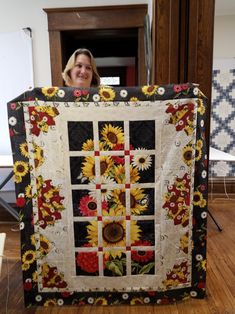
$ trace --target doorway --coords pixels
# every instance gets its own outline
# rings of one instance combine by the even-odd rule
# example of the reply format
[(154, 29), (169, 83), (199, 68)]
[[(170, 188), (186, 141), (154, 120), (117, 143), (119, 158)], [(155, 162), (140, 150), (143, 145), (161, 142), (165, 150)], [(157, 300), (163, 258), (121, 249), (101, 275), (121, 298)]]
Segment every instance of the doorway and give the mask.
[(95, 57), (98, 71), (101, 78), (101, 85), (128, 86), (134, 86), (138, 84), (138, 28), (128, 28), (126, 29), (109, 29), (87, 30), (86, 29), (78, 31), (61, 31), (61, 41), (63, 49), (64, 58), (63, 63), (63, 68), (64, 68), (68, 59), (75, 50), (79, 48), (86, 48), (90, 50)]
[(146, 84), (145, 56), (144, 47), (144, 22), (147, 11), (147, 5), (144, 4), (140, 5), (110, 6), (79, 8), (44, 9), (48, 16), (48, 23), (50, 46), (52, 84), (55, 86), (63, 86), (63, 82), (61, 74), (70, 55), (77, 49), (82, 47), (91, 50), (97, 62), (98, 70), (102, 78), (109, 79), (114, 78), (115, 83), (112, 82), (108, 85), (130, 86)]

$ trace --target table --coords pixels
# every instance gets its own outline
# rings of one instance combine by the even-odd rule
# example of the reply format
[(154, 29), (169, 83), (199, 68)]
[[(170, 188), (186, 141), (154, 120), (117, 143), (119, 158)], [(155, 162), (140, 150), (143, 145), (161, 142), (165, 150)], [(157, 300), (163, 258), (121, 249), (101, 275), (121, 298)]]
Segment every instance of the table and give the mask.
[[(209, 161), (222, 161), (235, 162), (235, 156), (232, 155), (219, 150), (212, 147), (210, 147), (209, 152)], [(219, 231), (222, 231), (222, 229), (217, 222), (209, 210), (208, 211), (208, 212), (211, 217), (215, 223), (218, 228)], [(226, 191), (225, 177), (224, 179), (224, 183), (225, 193), (227, 197), (228, 195)]]

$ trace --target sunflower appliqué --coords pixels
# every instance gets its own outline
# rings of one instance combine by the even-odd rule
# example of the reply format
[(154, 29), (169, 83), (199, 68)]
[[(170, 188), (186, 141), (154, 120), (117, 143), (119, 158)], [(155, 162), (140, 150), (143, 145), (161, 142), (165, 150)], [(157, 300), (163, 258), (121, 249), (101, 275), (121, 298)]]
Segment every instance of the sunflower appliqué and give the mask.
[(166, 288), (174, 288), (180, 285), (180, 284), (184, 284), (188, 282), (188, 277), (189, 273), (188, 268), (188, 262), (186, 261), (179, 264), (175, 264), (172, 270), (167, 273), (167, 277), (166, 280), (163, 281), (164, 286), (166, 286)]
[(168, 190), (167, 194), (166, 192), (164, 197), (165, 199), (165, 203), (163, 204), (163, 208), (167, 210), (167, 214), (169, 219), (173, 219), (174, 223), (174, 225), (178, 225), (180, 224), (184, 227), (188, 226), (189, 220), (190, 195), (190, 175), (186, 173), (182, 178), (177, 178), (173, 185), (168, 185), (167, 190), (168, 188)]
[(49, 126), (53, 126), (55, 125), (55, 121), (54, 119), (59, 113), (58, 109), (54, 107), (48, 106), (30, 106), (28, 110), (29, 110), (30, 122), (31, 125), (30, 132), (38, 137), (41, 131), (42, 132), (47, 133), (49, 129)]
[(168, 103), (167, 106), (166, 113), (170, 114), (169, 123), (174, 125), (177, 132), (178, 131), (184, 130), (187, 135), (191, 135), (193, 133), (194, 127), (194, 103), (180, 104), (175, 103), (175, 104)]

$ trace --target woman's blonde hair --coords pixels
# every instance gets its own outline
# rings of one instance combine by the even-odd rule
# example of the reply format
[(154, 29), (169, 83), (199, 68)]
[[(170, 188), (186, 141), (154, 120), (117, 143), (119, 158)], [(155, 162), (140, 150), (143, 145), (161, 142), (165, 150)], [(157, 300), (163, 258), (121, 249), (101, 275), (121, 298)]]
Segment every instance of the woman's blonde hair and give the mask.
[(77, 49), (71, 56), (68, 61), (64, 70), (62, 74), (62, 76), (67, 86), (72, 86), (72, 82), (70, 74), (71, 69), (75, 66), (76, 57), (80, 54), (83, 54), (89, 57), (91, 62), (92, 70), (92, 78), (91, 85), (92, 87), (96, 87), (100, 85), (100, 77), (98, 73), (96, 65), (95, 60), (92, 54), (89, 50), (84, 48), (79, 48), (81, 49)]

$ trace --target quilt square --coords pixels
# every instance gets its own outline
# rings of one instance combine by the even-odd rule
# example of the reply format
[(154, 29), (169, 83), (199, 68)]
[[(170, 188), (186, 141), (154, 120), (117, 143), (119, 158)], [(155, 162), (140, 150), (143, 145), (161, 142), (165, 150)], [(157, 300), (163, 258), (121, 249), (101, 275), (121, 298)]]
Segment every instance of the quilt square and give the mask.
[(148, 86), (127, 88), (124, 93), (122, 88), (105, 87), (106, 92), (110, 94), (109, 102), (101, 98), (103, 88), (93, 88), (86, 90), (86, 100), (79, 99), (74, 96), (74, 88), (50, 87), (50, 95), (45, 88), (36, 88), (23, 94), (8, 104), (9, 124), (12, 145), (17, 199), (20, 200), (21, 240), (23, 283), (26, 306), (57, 304), (111, 304), (142, 304), (146, 303), (165, 304), (190, 297), (202, 298), (205, 294), (206, 260), (207, 166), (204, 120), (206, 113), (199, 108), (206, 105), (206, 99), (195, 84)]

